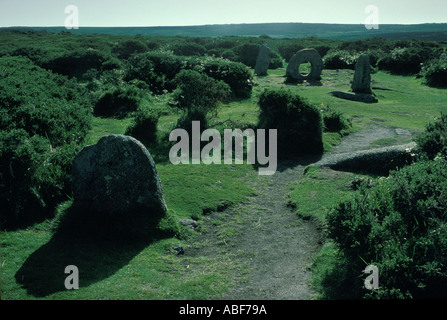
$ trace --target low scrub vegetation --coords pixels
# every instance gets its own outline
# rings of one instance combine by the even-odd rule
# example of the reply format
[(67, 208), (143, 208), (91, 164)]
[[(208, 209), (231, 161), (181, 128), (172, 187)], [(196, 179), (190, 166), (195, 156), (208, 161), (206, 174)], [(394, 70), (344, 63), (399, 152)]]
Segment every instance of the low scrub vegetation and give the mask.
[(323, 144), (322, 140), (323, 126), (323, 121), (322, 116), (318, 108), (314, 106), (297, 94), (285, 89), (267, 89), (261, 93), (259, 100), (260, 111), (259, 120), (259, 127), (265, 129), (278, 129), (277, 136), (278, 155), (283, 157), (307, 154), (323, 153)]
[(72, 160), (90, 129), (91, 113), (85, 92), (76, 86), (75, 82), (34, 65), (29, 59), (21, 57), (2, 57), (0, 61), (0, 102), (1, 106), (0, 145), (1, 194), (0, 198), (2, 227), (13, 228), (51, 216), (56, 205), (70, 194), (71, 186), (70, 168)]
[[(365, 179), (356, 184), (356, 190), (352, 197), (334, 206), (327, 215), (328, 236), (334, 242), (337, 254), (333, 255), (332, 268), (328, 268), (320, 284), (324, 295), (329, 298), (446, 298), (444, 287), (447, 283), (446, 255), (447, 243), (446, 233), (447, 221), (447, 163), (445, 159), (445, 140), (446, 120), (444, 115), (441, 120), (427, 126), (427, 130), (418, 138), (421, 143), (419, 161), (392, 172), (389, 176), (376, 179)], [(365, 289), (364, 278), (357, 275), (369, 265), (377, 266), (380, 276), (379, 288), (372, 291)], [(435, 156), (440, 155), (434, 160), (426, 160)]]

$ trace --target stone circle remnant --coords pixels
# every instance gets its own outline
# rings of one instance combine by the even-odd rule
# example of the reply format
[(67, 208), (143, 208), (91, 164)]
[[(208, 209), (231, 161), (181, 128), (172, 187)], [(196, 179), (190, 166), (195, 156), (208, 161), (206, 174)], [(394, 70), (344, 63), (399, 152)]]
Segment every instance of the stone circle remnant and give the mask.
[(162, 217), (167, 211), (162, 186), (152, 156), (142, 143), (132, 137), (121, 135), (109, 135), (101, 138), (97, 144), (85, 147), (77, 154), (73, 162), (72, 176), (74, 204), (95, 212), (99, 212), (107, 216), (131, 212), (136, 209), (152, 217)]
[(255, 67), (255, 74), (260, 75), (258, 76), (267, 75), (268, 69), (270, 63), (271, 55), (271, 51), (267, 44), (263, 44), (265, 45), (262, 45), (259, 51)]
[(372, 94), (370, 85), (371, 81), (370, 68), (370, 60), (368, 54), (361, 54), (355, 66), (355, 72), (353, 80), (351, 87), (353, 92), (357, 93), (361, 93)]
[[(286, 70), (286, 76), (295, 80), (300, 81), (309, 81), (309, 82), (321, 80), (321, 73), (324, 65), (320, 55), (315, 49), (302, 49), (294, 54), (289, 61), (288, 66)], [(309, 74), (305, 75), (300, 73), (299, 69), (301, 64), (306, 62), (310, 62), (311, 66), (311, 70)]]

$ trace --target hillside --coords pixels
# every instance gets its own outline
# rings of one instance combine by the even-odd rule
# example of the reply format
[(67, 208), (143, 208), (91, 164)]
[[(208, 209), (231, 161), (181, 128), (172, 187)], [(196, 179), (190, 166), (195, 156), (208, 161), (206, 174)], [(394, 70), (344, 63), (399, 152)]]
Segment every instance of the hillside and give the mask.
[[(380, 25), (378, 29), (367, 30), (363, 24), (335, 24), (313, 23), (263, 23), (259, 24), (233, 24), (217, 25), (183, 26), (143, 27), (82, 27), (77, 30), (69, 30), (75, 34), (100, 34), (123, 35), (164, 36), (212, 37), (233, 36), (247, 36), (254, 37), (263, 35), (267, 35), (273, 38), (295, 38), (316, 37), (329, 39), (346, 40), (353, 40), (377, 37), (381, 37), (389, 39), (410, 40), (415, 39), (437, 41), (447, 41), (447, 23), (439, 24), (419, 24), (409, 25), (387, 24)], [(12, 28), (0, 28), (0, 30), (5, 29), (33, 30), (55, 32), (68, 31), (63, 27), (16, 27)]]

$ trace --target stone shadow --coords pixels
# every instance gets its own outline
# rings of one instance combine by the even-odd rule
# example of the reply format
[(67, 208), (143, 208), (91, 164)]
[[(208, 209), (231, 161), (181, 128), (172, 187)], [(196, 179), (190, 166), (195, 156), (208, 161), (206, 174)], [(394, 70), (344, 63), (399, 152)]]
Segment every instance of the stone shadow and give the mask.
[[(124, 230), (121, 225), (112, 225), (120, 221), (111, 221), (110, 226), (105, 224), (104, 228), (95, 227), (94, 221), (85, 221), (86, 212), (80, 214), (79, 210), (73, 207), (68, 209), (65, 215), (50, 241), (32, 253), (15, 275), (15, 279), (32, 296), (42, 298), (61, 291), (65, 291), (65, 279), (71, 274), (65, 274), (65, 268), (70, 265), (77, 266), (79, 273), (79, 288), (86, 287), (111, 276), (129, 263), (132, 259), (153, 242), (169, 235), (155, 227), (150, 228), (132, 237), (128, 236), (130, 230)], [(134, 221), (130, 228), (134, 228), (142, 222)], [(151, 225), (161, 219), (150, 221)]]

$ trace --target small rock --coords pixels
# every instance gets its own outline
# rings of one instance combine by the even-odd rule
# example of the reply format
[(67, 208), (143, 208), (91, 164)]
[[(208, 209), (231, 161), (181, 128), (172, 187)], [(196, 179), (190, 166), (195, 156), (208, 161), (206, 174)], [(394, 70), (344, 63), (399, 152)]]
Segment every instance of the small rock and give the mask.
[(178, 255), (183, 255), (184, 253), (184, 248), (182, 246), (175, 244), (174, 243), (173, 247), (175, 251), (176, 251)]
[(198, 222), (192, 219), (180, 219), (179, 222), (180, 224), (193, 230), (195, 230), (198, 226)]
[(396, 129), (395, 128), (395, 132), (398, 136), (399, 135), (411, 136), (411, 133), (409, 131), (402, 129), (398, 129), (400, 128)]

